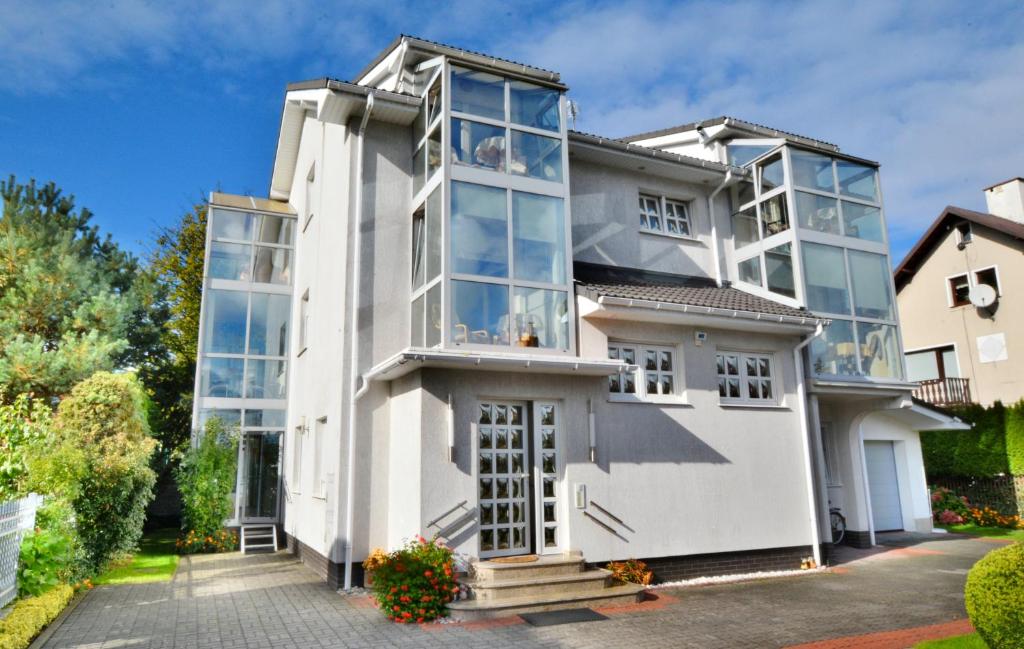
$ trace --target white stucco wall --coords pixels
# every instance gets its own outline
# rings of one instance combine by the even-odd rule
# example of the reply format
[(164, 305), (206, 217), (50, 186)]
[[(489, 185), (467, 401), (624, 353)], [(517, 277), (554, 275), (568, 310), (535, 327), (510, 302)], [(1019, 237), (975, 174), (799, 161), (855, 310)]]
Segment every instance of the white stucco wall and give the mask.
[(864, 441), (875, 440), (893, 442), (904, 530), (927, 532), (932, 530), (931, 508), (919, 436), (918, 432), (909, 428), (906, 424), (882, 413), (874, 413), (865, 417), (860, 424)]

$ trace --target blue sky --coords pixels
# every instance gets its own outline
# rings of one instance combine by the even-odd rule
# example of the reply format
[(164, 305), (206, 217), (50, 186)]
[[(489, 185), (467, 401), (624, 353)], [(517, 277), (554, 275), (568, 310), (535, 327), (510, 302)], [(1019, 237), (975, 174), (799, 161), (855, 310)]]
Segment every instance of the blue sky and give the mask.
[(141, 254), (158, 226), (172, 223), (189, 204), (212, 189), (266, 195), (285, 83), (315, 77), (350, 78), (398, 33), (408, 33), (560, 71), (582, 109), (577, 128), (613, 137), (725, 114), (837, 143), (846, 152), (880, 161), (895, 263), (947, 203), (984, 210), (982, 187), (1024, 173), (1024, 5), (1019, 2), (683, 2), (462, 2), (436, 3), (242, 1), (72, 2), (0, 0), (0, 176), (54, 181), (95, 212), (100, 228)]

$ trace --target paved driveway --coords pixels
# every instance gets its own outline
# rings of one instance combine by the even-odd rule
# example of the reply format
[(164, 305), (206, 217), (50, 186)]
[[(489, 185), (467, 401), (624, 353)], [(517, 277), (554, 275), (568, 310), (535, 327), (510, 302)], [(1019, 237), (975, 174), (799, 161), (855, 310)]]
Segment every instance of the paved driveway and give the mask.
[[(844, 549), (839, 567), (829, 572), (736, 584), (656, 590), (656, 599), (622, 609), (602, 609), (609, 620), (535, 628), (516, 618), (479, 624), (436, 624), (409, 628), (386, 622), (365, 596), (340, 596), (289, 555), (211, 555), (183, 559), (173, 582), (128, 586), (102, 586), (89, 593), (50, 635), (44, 646), (48, 649), (259, 647), (465, 647), (495, 649), (514, 646), (573, 647), (780, 647), (884, 631), (946, 624), (941, 630), (965, 627), (962, 588), (968, 568), (997, 544), (956, 535), (905, 536), (883, 538), (884, 546), (868, 551)], [(819, 646), (901, 646), (897, 644), (874, 644), (863, 638), (828, 642)]]

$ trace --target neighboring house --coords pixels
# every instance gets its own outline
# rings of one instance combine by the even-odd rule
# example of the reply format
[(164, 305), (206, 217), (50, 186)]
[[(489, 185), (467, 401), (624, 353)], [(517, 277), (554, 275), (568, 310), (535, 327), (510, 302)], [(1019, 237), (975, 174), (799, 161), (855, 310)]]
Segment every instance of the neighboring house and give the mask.
[(1019, 324), (1024, 320), (1024, 178), (1015, 178), (985, 189), (988, 214), (949, 206), (938, 217), (894, 272), (909, 379), (922, 383), (916, 394), (929, 402), (942, 405), (970, 402), (988, 405), (997, 400), (1011, 404), (1024, 397), (1024, 332)]
[(565, 87), (556, 73), (403, 35), (350, 83), (323, 79), (288, 86), (268, 199), (212, 194), (194, 424), (216, 415), (243, 426), (236, 525), (281, 524), (290, 547), (334, 585), (361, 582), (360, 562), (375, 546), (393, 548), (417, 534), (438, 534), (471, 559), (574, 552), (590, 563), (634, 557), (648, 560), (661, 578), (796, 567), (830, 541), (829, 503), (843, 508), (853, 544), (870, 545), (877, 530), (932, 530), (917, 430), (964, 425), (914, 400), (903, 367), (876, 163), (846, 155), (835, 145), (726, 117), (618, 140), (570, 131)]

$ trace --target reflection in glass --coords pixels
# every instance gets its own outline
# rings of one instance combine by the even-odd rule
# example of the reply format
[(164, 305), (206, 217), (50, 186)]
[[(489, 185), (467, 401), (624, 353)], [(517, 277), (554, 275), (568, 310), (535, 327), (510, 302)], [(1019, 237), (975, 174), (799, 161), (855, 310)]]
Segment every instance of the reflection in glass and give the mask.
[(559, 91), (519, 81), (510, 81), (510, 119), (513, 123), (556, 132), (560, 130)]
[(248, 281), (250, 277), (249, 271), (250, 265), (251, 246), (247, 244), (229, 243), (215, 241), (211, 242), (208, 274), (212, 278), (244, 281)]
[(738, 269), (739, 281), (761, 286), (762, 285), (761, 276), (760, 257), (754, 257), (738, 263)]
[(880, 243), (884, 241), (884, 235), (880, 208), (868, 206), (847, 201), (842, 201), (843, 218), (846, 236), (855, 237)]
[(767, 237), (788, 230), (790, 227), (785, 193), (780, 193), (760, 203), (761, 218), (764, 228), (764, 236)]
[(807, 306), (812, 312), (850, 314), (849, 292), (843, 250), (840, 248), (808, 242), (804, 242), (802, 247), (806, 288)]
[(822, 155), (797, 149), (791, 149), (791, 157), (794, 185), (834, 193), (835, 185), (832, 170), (832, 159)]
[(512, 140), (512, 147), (509, 162), (509, 169), (513, 174), (527, 176), (555, 182), (562, 182), (562, 163), (561, 140), (557, 138), (551, 138), (513, 130), (511, 134)]
[(244, 354), (245, 348), (246, 324), (248, 297), (247, 292), (208, 289), (206, 297), (206, 312), (204, 320), (203, 347), (204, 352)]
[(564, 201), (560, 198), (517, 192), (512, 192), (513, 242), (515, 278), (557, 284), (564, 283), (566, 274), (565, 249)]
[(840, 192), (845, 195), (875, 202), (878, 200), (877, 189), (877, 176), (874, 168), (846, 161), (838, 160), (837, 165), (837, 170)]
[(235, 409), (212, 409), (204, 408), (199, 411), (198, 422), (198, 430), (205, 430), (206, 422), (211, 419), (215, 418), (220, 419), (225, 428), (229, 429), (238, 427), (241, 419), (241, 410)]
[(731, 144), (727, 146), (728, 163), (735, 166), (743, 166), (759, 156), (767, 152), (773, 147), (770, 145), (737, 145)]
[(741, 211), (733, 213), (732, 218), (732, 222), (734, 237), (734, 244), (736, 248), (757, 242), (759, 238), (758, 231), (756, 209), (753, 205)]
[(506, 286), (466, 281), (451, 281), (452, 292), (451, 333), (453, 343), (460, 343), (509, 345), (508, 289)]
[(244, 367), (244, 360), (240, 358), (207, 358), (202, 361), (200, 381), (200, 395), (206, 397), (217, 397), (238, 398), (242, 396), (242, 382)]
[(274, 248), (256, 245), (253, 263), (253, 281), (258, 283), (289, 284), (291, 280), (291, 260), (292, 250), (283, 248)]
[(411, 336), (410, 343), (412, 347), (419, 347), (423, 346), (424, 336), (424, 309), (425, 295), (422, 294), (413, 301), (411, 309)]
[(736, 185), (736, 198), (735, 205), (742, 206), (754, 200), (755, 196), (754, 184), (750, 181), (742, 181)]
[(429, 180), (437, 170), (441, 167), (442, 159), (441, 128), (437, 126), (430, 134), (428, 138), (426, 147), (427, 151), (427, 179)]
[(890, 274), (886, 256), (859, 251), (849, 250), (850, 271), (852, 276), (855, 311), (857, 316), (881, 319), (894, 320), (895, 316), (890, 289)]
[(252, 300), (249, 339), (249, 353), (257, 355), (286, 356), (288, 349), (288, 326), (290, 318), (290, 296), (258, 293), (252, 293)]
[(765, 252), (765, 262), (767, 285), (768, 290), (789, 297), (795, 297), (791, 244), (787, 243)]
[(795, 202), (799, 225), (804, 228), (821, 232), (840, 234), (837, 203), (836, 199), (800, 191), (795, 191)]
[(452, 182), (451, 237), (452, 271), (456, 273), (500, 277), (508, 277), (507, 222), (506, 190), (461, 182)]
[(441, 343), (442, 312), (441, 299), (441, 284), (437, 283), (429, 289), (426, 294), (426, 310), (425, 314), (426, 320), (425, 347), (433, 347)]
[(892, 325), (875, 324), (863, 322), (857, 322), (856, 326), (860, 343), (862, 369), (865, 375), (880, 378), (900, 378), (902, 362), (896, 337), (896, 327)]
[(462, 69), (453, 67), (451, 71), (451, 110), (501, 120), (505, 119), (504, 100), (504, 81), (502, 77), (482, 72)]
[(425, 158), (427, 149), (425, 145), (417, 149), (413, 157), (412, 191), (414, 196), (424, 187), (426, 178)]
[(784, 183), (785, 174), (781, 154), (772, 156), (758, 165), (758, 173), (761, 185), (760, 191), (762, 195), (770, 190), (780, 186)]
[(295, 219), (272, 215), (265, 215), (256, 216), (256, 228), (255, 241), (259, 243), (271, 243), (285, 245), (292, 245)]
[(440, 185), (428, 197), (426, 207), (426, 247), (427, 251), (426, 260), (426, 280), (429, 281), (441, 274), (442, 244), (442, 222), (443, 214), (442, 195)]
[(505, 170), (505, 128), (470, 121), (452, 117), (452, 164), (470, 166), (500, 171)]
[(248, 241), (252, 239), (253, 215), (249, 213), (210, 208), (210, 213), (212, 225), (212, 236), (216, 238), (231, 239)]
[(245, 427), (271, 428), (283, 428), (286, 424), (286, 411), (274, 409), (257, 410), (246, 410), (245, 414), (244, 423)]
[(245, 398), (284, 399), (286, 395), (286, 362), (282, 360), (259, 360), (249, 359), (246, 364), (246, 379)]
[(538, 347), (568, 350), (569, 323), (567, 294), (562, 291), (516, 287), (513, 300), (514, 318), (514, 327), (513, 335), (516, 345), (523, 347)]
[(845, 320), (833, 320), (831, 324), (825, 328), (822, 335), (813, 339), (809, 347), (810, 361), (814, 373), (820, 375), (857, 376), (857, 357), (853, 331), (853, 322)]

